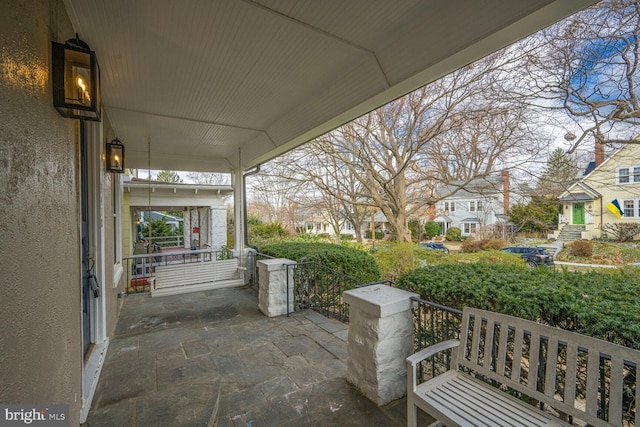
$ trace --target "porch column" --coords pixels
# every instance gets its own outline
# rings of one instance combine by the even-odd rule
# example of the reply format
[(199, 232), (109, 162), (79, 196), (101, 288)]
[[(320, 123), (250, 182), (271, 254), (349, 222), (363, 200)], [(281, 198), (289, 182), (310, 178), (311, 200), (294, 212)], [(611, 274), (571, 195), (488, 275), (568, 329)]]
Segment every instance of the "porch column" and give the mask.
[(233, 171), (231, 175), (234, 194), (234, 249), (235, 253), (241, 253), (244, 248), (244, 243), (245, 239), (244, 232), (244, 204), (245, 204), (243, 188), (243, 171), (239, 169)]
[(185, 208), (183, 211), (183, 247), (189, 249), (190, 247), (191, 230), (191, 226), (190, 213), (189, 208)]
[(413, 322), (411, 297), (417, 297), (417, 294), (384, 285), (373, 285), (343, 292), (344, 301), (350, 305), (349, 314), (348, 347), (347, 380), (356, 387), (366, 396), (380, 406), (402, 397), (406, 394), (406, 358), (414, 352), (413, 341)]
[(216, 250), (220, 250), (222, 247), (227, 245), (227, 211), (225, 206), (209, 206), (210, 242), (212, 249)]
[[(287, 269), (287, 265), (297, 264), (294, 261), (282, 258), (277, 258), (258, 261), (259, 278), (260, 288), (259, 286), (258, 305), (262, 313), (269, 317), (273, 317), (285, 315), (293, 311), (294, 306), (293, 277), (293, 268)], [(289, 288), (287, 291), (287, 278), (289, 281)]]

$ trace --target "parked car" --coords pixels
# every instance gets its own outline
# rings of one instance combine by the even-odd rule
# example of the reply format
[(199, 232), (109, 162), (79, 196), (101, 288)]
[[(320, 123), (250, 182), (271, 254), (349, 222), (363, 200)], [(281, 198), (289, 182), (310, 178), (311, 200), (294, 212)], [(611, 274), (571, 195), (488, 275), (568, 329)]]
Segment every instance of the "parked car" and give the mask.
[(546, 252), (544, 248), (539, 247), (523, 246), (514, 246), (510, 247), (502, 248), (502, 251), (510, 253), (519, 254), (522, 258), (526, 260), (527, 264), (532, 268), (542, 266), (554, 266), (554, 262), (553, 257)]
[(437, 250), (442, 251), (448, 253), (450, 252), (448, 248), (441, 243), (429, 242), (420, 242), (419, 245), (425, 249), (430, 250)]

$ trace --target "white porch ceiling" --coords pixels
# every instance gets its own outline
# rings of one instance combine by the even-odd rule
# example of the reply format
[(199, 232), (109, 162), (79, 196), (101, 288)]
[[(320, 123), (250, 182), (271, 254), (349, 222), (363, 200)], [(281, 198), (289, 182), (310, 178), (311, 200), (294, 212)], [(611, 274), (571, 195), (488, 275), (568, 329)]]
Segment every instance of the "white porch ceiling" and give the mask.
[(97, 54), (101, 69), (103, 107), (119, 139), (125, 143), (128, 167), (147, 168), (150, 159), (151, 169), (225, 172), (253, 167), (382, 105), (591, 4), (591, 0), (191, 0), (63, 0), (75, 29)]

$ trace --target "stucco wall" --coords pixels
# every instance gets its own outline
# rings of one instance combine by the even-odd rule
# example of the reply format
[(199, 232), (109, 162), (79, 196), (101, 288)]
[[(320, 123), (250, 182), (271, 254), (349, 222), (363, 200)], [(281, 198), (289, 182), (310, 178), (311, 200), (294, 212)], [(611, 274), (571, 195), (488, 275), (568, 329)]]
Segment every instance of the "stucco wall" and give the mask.
[[(624, 199), (640, 199), (640, 184), (617, 184), (617, 168), (634, 166), (640, 163), (640, 145), (634, 144), (624, 145), (614, 156), (610, 158), (591, 174), (584, 179), (584, 183), (601, 194), (601, 199), (593, 202), (586, 202), (585, 207), (593, 216), (593, 224), (587, 225), (586, 238), (601, 237), (601, 224), (622, 223), (636, 223), (640, 220), (637, 216), (632, 218), (623, 217), (619, 219), (605, 206), (616, 198), (622, 207)], [(572, 214), (569, 209), (568, 214)]]
[(1, 228), (0, 249), (0, 403), (69, 403), (71, 411), (71, 426), (77, 423), (81, 400), (81, 381), (82, 359), (81, 330), (80, 256), (79, 244), (76, 121), (62, 118), (53, 108), (50, 81), (50, 54), (52, 38), (62, 42), (74, 35), (61, 1), (21, 0), (3, 0), (0, 4), (0, 219)]

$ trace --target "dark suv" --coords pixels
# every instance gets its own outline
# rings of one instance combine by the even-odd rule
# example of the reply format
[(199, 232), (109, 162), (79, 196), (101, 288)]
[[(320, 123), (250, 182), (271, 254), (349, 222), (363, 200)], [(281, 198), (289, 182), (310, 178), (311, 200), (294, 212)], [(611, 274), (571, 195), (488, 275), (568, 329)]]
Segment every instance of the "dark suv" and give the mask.
[(429, 242), (420, 242), (419, 245), (425, 249), (430, 250), (437, 250), (442, 251), (446, 253), (450, 252), (448, 248), (441, 243)]
[(546, 253), (545, 249), (540, 247), (518, 246), (514, 246), (510, 247), (506, 247), (501, 250), (510, 253), (518, 254), (524, 259), (530, 267), (547, 266), (554, 266), (553, 256)]

